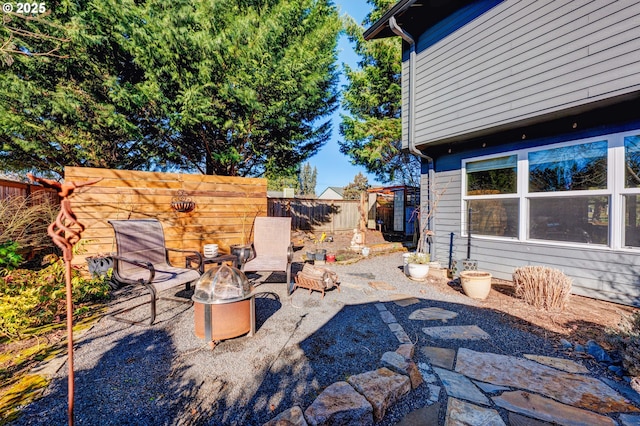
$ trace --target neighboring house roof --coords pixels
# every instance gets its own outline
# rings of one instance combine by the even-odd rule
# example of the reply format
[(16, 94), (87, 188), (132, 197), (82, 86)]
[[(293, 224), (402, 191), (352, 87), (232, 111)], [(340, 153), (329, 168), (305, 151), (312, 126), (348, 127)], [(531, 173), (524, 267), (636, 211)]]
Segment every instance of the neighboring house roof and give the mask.
[(342, 199), (344, 195), (344, 188), (340, 187), (327, 187), (318, 197), (318, 198), (325, 199)]

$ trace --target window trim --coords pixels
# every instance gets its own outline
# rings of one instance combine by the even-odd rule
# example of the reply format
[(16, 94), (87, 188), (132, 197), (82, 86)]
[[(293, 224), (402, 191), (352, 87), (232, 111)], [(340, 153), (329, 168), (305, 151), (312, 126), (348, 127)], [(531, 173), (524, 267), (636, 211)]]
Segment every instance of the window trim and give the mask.
[[(477, 234), (473, 234), (474, 238), (504, 241), (517, 241), (525, 243), (549, 245), (566, 247), (587, 248), (597, 250), (615, 250), (636, 253), (640, 252), (640, 247), (634, 247), (624, 246), (624, 195), (640, 195), (640, 188), (625, 188), (624, 175), (625, 162), (624, 141), (625, 137), (634, 136), (640, 136), (640, 128), (630, 131), (608, 134), (516, 150), (510, 150), (488, 155), (469, 157), (462, 160), (461, 169), (461, 192), (460, 235), (467, 238), (467, 218), (466, 205), (469, 200), (490, 199), (510, 199), (517, 198), (519, 202), (519, 216), (518, 237), (505, 237)], [(568, 197), (575, 196), (607, 196), (609, 200), (609, 243), (605, 245), (534, 239), (529, 238), (530, 200), (536, 198), (556, 197), (560, 196)], [(607, 189), (545, 192), (529, 192), (529, 168), (528, 155), (532, 152), (588, 143), (605, 140), (608, 144), (607, 151)], [(509, 194), (467, 195), (467, 163), (492, 159), (511, 155), (517, 155), (516, 186), (516, 192)]]

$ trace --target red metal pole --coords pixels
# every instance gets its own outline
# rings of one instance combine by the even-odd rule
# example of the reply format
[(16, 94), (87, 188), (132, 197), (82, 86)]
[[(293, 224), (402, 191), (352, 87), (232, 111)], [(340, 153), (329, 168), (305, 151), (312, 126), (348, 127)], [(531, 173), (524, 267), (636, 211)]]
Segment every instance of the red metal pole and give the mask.
[(65, 261), (66, 271), (66, 293), (67, 315), (67, 322), (68, 340), (67, 344), (68, 356), (68, 422), (69, 426), (73, 426), (74, 422), (74, 379), (73, 334), (73, 304), (72, 295), (71, 272), (71, 261)]
[(68, 196), (77, 188), (95, 183), (99, 180), (78, 184), (72, 182), (63, 184), (56, 181), (35, 177), (28, 173), (29, 179), (40, 183), (44, 186), (58, 191), (58, 195), (62, 198), (60, 212), (53, 223), (48, 226), (48, 234), (56, 245), (62, 250), (65, 263), (65, 275), (66, 297), (67, 329), (68, 371), (68, 426), (73, 426), (74, 422), (74, 376), (73, 353), (73, 302), (71, 268), (71, 264), (73, 257), (73, 247), (81, 238), (81, 233), (84, 229), (83, 225), (77, 221), (75, 215), (72, 211)]

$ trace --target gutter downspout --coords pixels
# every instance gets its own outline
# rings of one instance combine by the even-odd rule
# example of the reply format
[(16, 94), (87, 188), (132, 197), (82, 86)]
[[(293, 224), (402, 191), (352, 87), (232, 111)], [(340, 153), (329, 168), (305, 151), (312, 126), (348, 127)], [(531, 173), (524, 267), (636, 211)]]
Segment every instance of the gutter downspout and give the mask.
[[(395, 16), (391, 16), (388, 21), (390, 30), (409, 44), (410, 48), (409, 65), (410, 69), (409, 74), (408, 91), (409, 95), (408, 104), (408, 130), (407, 135), (409, 152), (425, 160), (428, 166), (427, 198), (429, 209), (431, 208), (432, 194), (432, 184), (434, 176), (433, 169), (433, 158), (426, 155), (416, 148), (415, 141), (415, 71), (416, 67), (415, 63), (416, 51), (416, 46), (415, 41), (412, 36), (403, 30), (396, 22)], [(429, 219), (428, 229), (433, 229), (433, 214)], [(435, 244), (431, 245), (432, 256), (432, 260), (435, 260)]]

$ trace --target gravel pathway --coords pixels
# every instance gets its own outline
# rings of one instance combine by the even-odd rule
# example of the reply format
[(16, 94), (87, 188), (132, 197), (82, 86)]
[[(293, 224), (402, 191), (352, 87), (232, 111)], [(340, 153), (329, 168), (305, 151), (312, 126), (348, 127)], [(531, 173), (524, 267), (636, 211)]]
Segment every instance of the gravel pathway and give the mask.
[[(550, 343), (538, 337), (509, 327), (498, 312), (479, 307), (478, 303), (460, 294), (439, 292), (434, 286), (412, 281), (403, 274), (401, 252), (371, 258), (349, 265), (330, 265), (340, 278), (342, 291), (331, 290), (321, 299), (320, 293), (300, 289), (288, 298), (284, 284), (263, 284), (257, 287), (256, 309), (257, 333), (252, 337), (242, 337), (222, 342), (213, 351), (194, 335), (193, 313), (188, 305), (159, 301), (157, 323), (150, 327), (129, 325), (103, 318), (79, 340), (75, 354), (75, 425), (82, 425), (260, 425), (294, 404), (306, 408), (326, 386), (347, 377), (377, 368), (382, 353), (397, 349), (398, 342), (381, 318), (374, 304), (380, 301), (394, 314), (416, 346), (448, 346), (450, 342), (433, 339), (421, 331), (422, 322), (408, 320), (408, 314), (422, 307), (438, 307), (460, 313), (446, 325), (476, 324), (492, 336), (491, 340), (465, 343), (465, 347), (475, 350), (513, 355), (528, 353), (557, 356)], [(58, 425), (67, 423), (67, 365), (55, 374), (49, 387), (42, 398), (24, 408), (15, 425)], [(380, 425), (395, 424), (411, 411), (424, 406), (429, 396), (427, 387), (422, 385), (389, 410)], [(403, 307), (392, 302), (392, 295), (400, 293), (420, 298), (419, 304)], [(125, 305), (135, 302), (131, 290), (120, 291), (117, 301)], [(395, 290), (376, 290), (369, 285), (369, 281), (381, 281), (394, 286)], [(427, 362), (424, 356), (416, 349), (416, 362)], [(148, 313), (146, 305), (139, 314)]]

